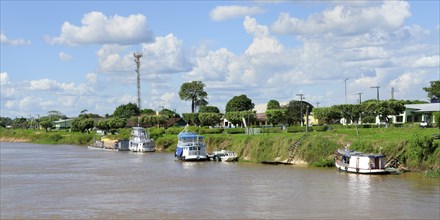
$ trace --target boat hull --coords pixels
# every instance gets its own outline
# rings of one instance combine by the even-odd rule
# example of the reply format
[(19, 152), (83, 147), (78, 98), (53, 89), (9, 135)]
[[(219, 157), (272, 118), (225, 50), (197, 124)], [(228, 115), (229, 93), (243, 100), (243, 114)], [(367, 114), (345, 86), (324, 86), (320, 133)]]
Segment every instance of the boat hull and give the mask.
[(340, 171), (349, 173), (368, 174), (390, 174), (391, 172), (385, 169), (367, 169), (352, 167), (350, 167), (345, 163), (339, 160), (336, 160), (335, 163), (336, 168)]

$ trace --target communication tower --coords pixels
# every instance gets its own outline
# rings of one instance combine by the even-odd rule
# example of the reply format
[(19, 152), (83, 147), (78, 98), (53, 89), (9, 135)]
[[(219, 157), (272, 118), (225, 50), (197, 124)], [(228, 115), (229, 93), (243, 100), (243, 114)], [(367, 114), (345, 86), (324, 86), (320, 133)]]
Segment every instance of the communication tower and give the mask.
[(140, 58), (144, 55), (141, 53), (133, 53), (134, 58), (135, 58), (134, 60), (136, 64), (137, 82), (137, 105), (140, 110), (141, 108), (141, 104), (140, 81)]

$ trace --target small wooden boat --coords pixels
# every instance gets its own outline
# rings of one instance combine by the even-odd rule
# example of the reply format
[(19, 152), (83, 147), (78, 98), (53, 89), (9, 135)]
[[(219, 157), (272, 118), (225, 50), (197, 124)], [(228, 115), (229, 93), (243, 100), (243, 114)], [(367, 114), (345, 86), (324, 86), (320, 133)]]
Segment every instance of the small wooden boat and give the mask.
[(335, 154), (336, 154), (335, 161), (335, 165), (338, 170), (352, 173), (367, 174), (390, 174), (392, 170), (386, 169), (385, 164), (386, 163), (385, 156), (381, 154), (369, 154), (350, 150), (344, 149), (338, 149)]

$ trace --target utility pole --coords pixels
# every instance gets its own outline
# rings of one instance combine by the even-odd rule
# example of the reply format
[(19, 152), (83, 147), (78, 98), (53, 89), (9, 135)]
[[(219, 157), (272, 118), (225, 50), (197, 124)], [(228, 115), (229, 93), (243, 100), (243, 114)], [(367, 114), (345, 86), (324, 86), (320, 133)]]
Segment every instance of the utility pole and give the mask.
[(349, 78), (348, 77), (344, 80), (345, 84), (344, 82), (345, 86), (345, 104), (347, 104), (347, 88), (346, 83)]
[(143, 56), (142, 53), (133, 53), (133, 55), (135, 58), (134, 60), (136, 64), (137, 82), (137, 105), (140, 111), (141, 107), (141, 101), (140, 84), (140, 58)]
[(393, 86), (391, 89), (391, 99), (395, 100), (394, 99), (394, 94), (395, 90)]
[(380, 100), (379, 97), (379, 90), (380, 86), (373, 86), (370, 88), (376, 88), (377, 90), (377, 100), (379, 101)]
[(317, 108), (319, 108), (319, 106), (320, 102), (316, 102)]
[(362, 99), (361, 98), (363, 93), (357, 93), (359, 96), (359, 104), (362, 104)]
[(301, 99), (300, 106), (300, 113), (301, 127), (303, 126), (302, 110), (303, 103), (302, 101), (304, 97), (305, 99), (304, 94), (296, 94), (296, 96), (300, 96), (300, 101)]

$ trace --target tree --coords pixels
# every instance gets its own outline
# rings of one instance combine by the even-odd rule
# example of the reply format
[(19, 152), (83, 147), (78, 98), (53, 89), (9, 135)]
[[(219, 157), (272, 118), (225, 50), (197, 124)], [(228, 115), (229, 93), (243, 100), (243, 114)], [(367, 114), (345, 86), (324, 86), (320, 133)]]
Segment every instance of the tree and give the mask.
[(0, 117), (0, 127), (12, 126), (13, 121), (12, 120), (11, 118), (7, 117)]
[(243, 124), (243, 119), (245, 120), (248, 125), (253, 123), (256, 119), (256, 113), (252, 111), (229, 111), (231, 112), (226, 112), (225, 117), (229, 122), (235, 125), (239, 124)]
[(169, 118), (180, 117), (180, 115), (173, 111), (168, 109), (163, 109), (158, 113), (162, 115), (167, 115)]
[(334, 121), (341, 119), (342, 117), (340, 111), (333, 107), (325, 107), (321, 108), (315, 108), (313, 109), (314, 117), (315, 117), (321, 121), (321, 120), (324, 121), (325, 124), (332, 124), (336, 122)]
[(182, 116), (184, 121), (188, 123), (186, 124), (193, 125), (198, 125), (199, 123), (198, 117), (198, 113), (183, 113)]
[(220, 111), (218, 107), (214, 106), (201, 106), (199, 110), (199, 113), (220, 113)]
[(292, 100), (286, 106), (282, 106), (286, 109), (285, 117), (286, 115), (286, 122), (290, 125), (297, 123), (299, 124), (303, 119), (306, 112), (307, 107), (308, 105), (308, 111), (312, 113), (313, 107), (310, 103), (304, 101), (300, 101)]
[(142, 123), (147, 125), (149, 127), (155, 126), (160, 127), (160, 126), (165, 124), (167, 121), (169, 117), (166, 115), (145, 115), (141, 117), (141, 119)]
[(155, 111), (151, 109), (143, 109), (141, 112), (142, 114), (153, 115), (155, 114)]
[(281, 109), (280, 103), (278, 101), (274, 100), (270, 100), (267, 104), (267, 110), (277, 109)]
[(266, 110), (266, 116), (268, 120), (271, 124), (275, 126), (286, 121), (285, 118), (286, 109), (272, 109), (270, 110)]
[(24, 129), (28, 128), (28, 120), (26, 118), (22, 117), (18, 118), (13, 119), (12, 124), (13, 127), (16, 128), (20, 128)]
[(81, 131), (83, 134), (85, 131), (90, 132), (88, 131), (94, 127), (94, 122), (92, 119), (82, 118), (84, 119), (78, 118), (77, 118), (72, 121), (72, 130), (75, 131)]
[(251, 99), (250, 99), (245, 95), (243, 94), (239, 96), (235, 96), (230, 100), (229, 100), (226, 106), (226, 112), (245, 111), (249, 111), (253, 109), (255, 105), (253, 104)]
[(192, 113), (194, 113), (197, 106), (203, 104), (207, 105), (206, 99), (208, 95), (204, 90), (205, 84), (204, 84), (200, 81), (193, 81), (191, 82), (182, 84), (179, 93), (180, 100), (191, 101), (191, 107)]
[(362, 106), (358, 104), (345, 104), (341, 105), (337, 105), (332, 107), (339, 111), (342, 117), (353, 122), (358, 122), (362, 112)]
[(214, 126), (220, 123), (221, 121), (221, 114), (219, 113), (199, 113), (198, 116), (199, 121), (202, 126)]
[(375, 116), (379, 116), (379, 118), (389, 124), (389, 120), (388, 116), (397, 115), (398, 115), (404, 112), (405, 110), (404, 102), (399, 100), (387, 100), (385, 101), (379, 101), (364, 103), (362, 104), (363, 108), (364, 111), (369, 115)]
[(118, 106), (115, 110), (113, 114), (113, 117), (117, 117), (129, 119), (131, 116), (136, 116), (140, 114), (140, 111), (137, 105), (133, 103), (130, 102), (130, 103), (123, 105)]
[(46, 133), (50, 127), (51, 128), (53, 126), (52, 121), (48, 120), (44, 120), (40, 122), (40, 125), (45, 129)]
[(430, 98), (432, 100), (439, 100), (440, 98), (440, 80), (436, 80), (438, 81), (430, 81), (430, 87), (426, 87), (422, 88), (428, 93), (428, 98)]

